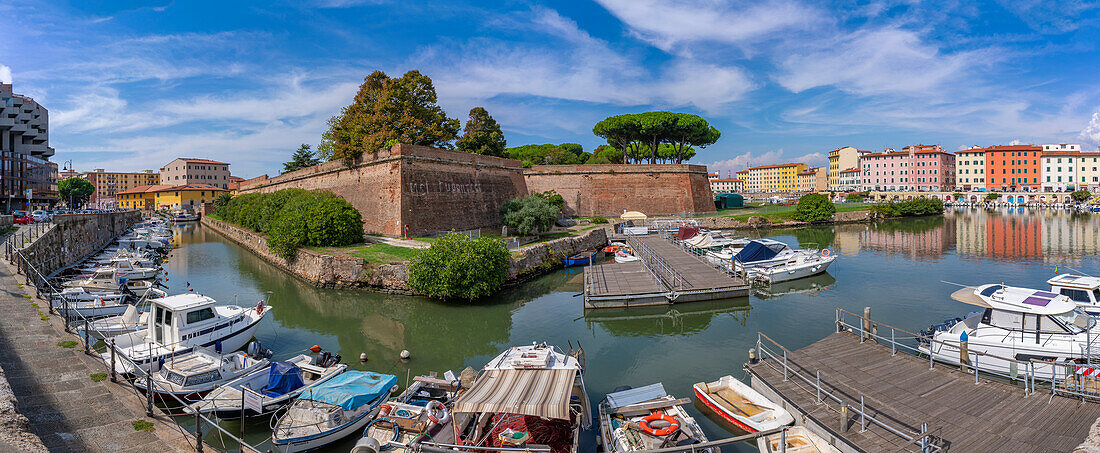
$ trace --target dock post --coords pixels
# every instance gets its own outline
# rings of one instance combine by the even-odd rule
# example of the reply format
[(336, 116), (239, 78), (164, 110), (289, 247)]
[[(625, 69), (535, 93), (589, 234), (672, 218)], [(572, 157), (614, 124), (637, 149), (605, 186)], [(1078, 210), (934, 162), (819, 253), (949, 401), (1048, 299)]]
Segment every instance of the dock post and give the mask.
[(109, 341), (109, 345), (111, 350), (111, 382), (117, 382), (116, 362), (115, 340), (112, 336)]
[(748, 359), (750, 364), (756, 364), (758, 361), (756, 350), (757, 349), (751, 348), (748, 351)]
[[(964, 331), (960, 336), (960, 344), (959, 348), (960, 356), (960, 364), (963, 371), (965, 371), (966, 365), (970, 365), (968, 350), (968, 334)], [(977, 353), (975, 357), (975, 363), (977, 360)]]
[(891, 328), (891, 356), (897, 355), (896, 354), (896, 347), (895, 332), (894, 328)]
[[(202, 453), (203, 451), (202, 417), (200, 412), (196, 410), (196, 450), (198, 453)], [(245, 421), (242, 419), (242, 425)]]
[(66, 333), (71, 332), (69, 324), (70, 320), (71, 313), (69, 307), (69, 302), (68, 298), (63, 296), (65, 314), (64, 315), (64, 324), (65, 324), (64, 328)]
[(841, 433), (846, 433), (848, 430), (848, 408), (847, 403), (842, 401), (840, 404), (840, 419), (841, 423), (840, 430)]
[(151, 376), (152, 370), (152, 359), (150, 358), (149, 370), (146, 370), (146, 410), (147, 416), (152, 417), (153, 415), (153, 392), (154, 394), (153, 384)]
[(787, 443), (786, 438), (788, 429), (785, 426), (784, 428), (781, 432), (780, 445), (781, 445), (780, 450), (782, 453), (786, 453), (786, 447)]
[(860, 420), (861, 426), (860, 433), (865, 432), (866, 428), (865, 404), (864, 395), (861, 395), (860, 400), (861, 405), (860, 410)]
[(870, 307), (865, 307), (864, 310), (862, 327), (861, 332), (861, 342), (866, 339), (870, 339), (871, 324), (870, 313)]
[(979, 379), (978, 358), (978, 354), (975, 354), (975, 358), (973, 366), (973, 370), (975, 378), (975, 385), (979, 384)]
[(84, 333), (83, 337), (84, 343), (84, 352), (86, 355), (90, 355), (89, 345), (90, 341), (90, 331), (88, 318), (85, 317), (84, 322)]
[(784, 348), (783, 354), (783, 358), (784, 374), (783, 380), (786, 381), (788, 380), (788, 367), (787, 352)]
[(820, 370), (816, 370), (816, 400), (817, 404), (821, 404), (821, 389)]

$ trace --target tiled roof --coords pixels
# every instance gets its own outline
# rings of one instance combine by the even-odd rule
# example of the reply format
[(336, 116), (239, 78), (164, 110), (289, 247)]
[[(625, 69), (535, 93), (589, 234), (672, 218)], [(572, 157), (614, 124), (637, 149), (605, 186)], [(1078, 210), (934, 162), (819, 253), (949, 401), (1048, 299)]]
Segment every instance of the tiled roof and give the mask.
[(724, 178), (722, 179), (718, 179), (710, 180), (713, 182), (739, 182), (742, 180), (735, 178)]
[(785, 164), (768, 165), (753, 167), (749, 168), (748, 170), (764, 169), (775, 168), (788, 167), (800, 165), (805, 165), (800, 163), (789, 163)]
[(147, 193), (173, 191), (187, 191), (200, 190), (225, 191), (225, 189), (203, 184), (168, 185), (159, 185), (145, 185), (119, 192), (116, 194)]
[(1043, 147), (1036, 145), (998, 145), (996, 146), (992, 146), (987, 148), (988, 151), (1041, 151)]
[(851, 168), (844, 170), (840, 171), (840, 173), (847, 173), (854, 172), (858, 172), (861, 170), (857, 168)]
[(185, 162), (192, 163), (203, 163), (210, 164), (227, 165), (231, 165), (228, 163), (222, 162), (205, 159), (197, 158), (181, 158), (177, 159)]

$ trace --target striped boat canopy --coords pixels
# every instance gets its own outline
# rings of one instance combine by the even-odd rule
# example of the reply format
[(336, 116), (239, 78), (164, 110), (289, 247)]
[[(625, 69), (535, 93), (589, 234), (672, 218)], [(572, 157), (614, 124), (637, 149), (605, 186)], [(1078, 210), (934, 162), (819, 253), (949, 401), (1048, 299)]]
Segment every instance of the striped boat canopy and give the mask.
[(509, 413), (536, 416), (552, 419), (569, 420), (569, 405), (572, 388), (577, 371), (576, 369), (503, 369), (499, 370), (486, 370), (471, 388), (456, 399), (453, 410), (457, 413)]

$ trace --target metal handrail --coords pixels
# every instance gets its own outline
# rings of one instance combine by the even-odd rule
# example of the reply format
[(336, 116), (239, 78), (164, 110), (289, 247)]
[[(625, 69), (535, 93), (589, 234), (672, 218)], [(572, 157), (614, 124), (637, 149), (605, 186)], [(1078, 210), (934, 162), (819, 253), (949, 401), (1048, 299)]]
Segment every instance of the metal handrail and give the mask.
[[(819, 371), (813, 381), (789, 365), (787, 357), (789, 350), (762, 332), (758, 332), (756, 352), (760, 353), (759, 359), (763, 360), (769, 357), (774, 361), (782, 365), (785, 381), (792, 374), (814, 388), (817, 392), (819, 400), (823, 396), (847, 407), (860, 417), (861, 427), (865, 428), (865, 423), (869, 421), (904, 439), (910, 443), (920, 444), (922, 452), (936, 452), (942, 450), (939, 446), (932, 443), (927, 428), (927, 423), (922, 423), (922, 430), (911, 435), (880, 420), (871, 414), (861, 397), (859, 408), (855, 407), (854, 400), (851, 404), (825, 389), (821, 384)], [(782, 355), (777, 355), (765, 348), (762, 341), (764, 339), (778, 347), (783, 351)]]

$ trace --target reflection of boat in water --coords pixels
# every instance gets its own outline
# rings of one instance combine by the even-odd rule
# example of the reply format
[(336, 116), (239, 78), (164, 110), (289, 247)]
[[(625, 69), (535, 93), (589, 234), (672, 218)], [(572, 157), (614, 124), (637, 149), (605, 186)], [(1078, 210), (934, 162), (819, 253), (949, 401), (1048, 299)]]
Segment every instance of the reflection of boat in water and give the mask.
[(793, 294), (805, 294), (811, 296), (815, 296), (829, 286), (836, 282), (835, 278), (826, 272), (818, 275), (801, 279), (773, 284), (769, 286), (754, 287), (754, 295), (759, 298), (764, 299), (771, 299)]
[(589, 323), (598, 323), (610, 333), (615, 335), (638, 336), (650, 336), (672, 332), (680, 333), (701, 331), (707, 328), (714, 317), (723, 314), (730, 314), (743, 326), (746, 322), (750, 308), (748, 297), (707, 301), (700, 301), (673, 305), (623, 308), (609, 308), (585, 311), (584, 320)]

